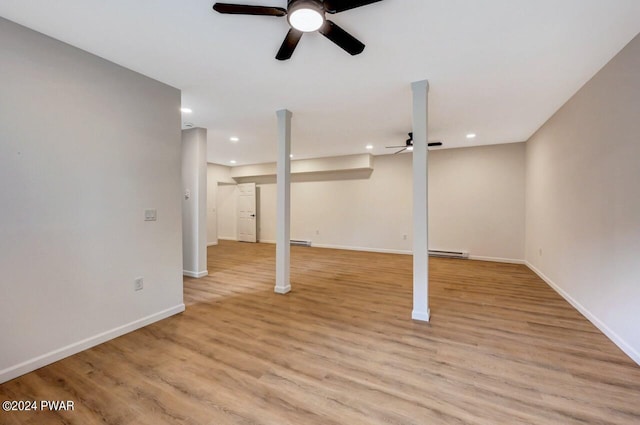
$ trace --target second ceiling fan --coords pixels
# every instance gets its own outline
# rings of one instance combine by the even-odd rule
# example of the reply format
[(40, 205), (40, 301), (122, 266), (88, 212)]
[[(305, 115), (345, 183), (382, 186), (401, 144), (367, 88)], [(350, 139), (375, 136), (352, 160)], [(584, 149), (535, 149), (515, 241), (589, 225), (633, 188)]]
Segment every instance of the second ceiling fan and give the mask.
[[(385, 147), (389, 149), (391, 148), (396, 148), (394, 149), (402, 148), (393, 154), (397, 154), (405, 151), (409, 151), (409, 152), (413, 151), (413, 132), (409, 132), (411, 133), (408, 133), (409, 138), (405, 141), (405, 145), (393, 146), (387, 146)], [(428, 147), (438, 147), (443, 145), (443, 143), (439, 141), (434, 141), (436, 142), (430, 142), (428, 143)]]
[(288, 23), (291, 27), (276, 56), (277, 60), (285, 60), (290, 59), (304, 32), (319, 32), (344, 50), (352, 55), (360, 54), (364, 49), (365, 45), (334, 23), (325, 17), (325, 13), (334, 14), (381, 1), (382, 0), (288, 0), (287, 9), (276, 7), (244, 5), (224, 3), (215, 3), (213, 9), (220, 13), (225, 14), (259, 15), (280, 17), (287, 16)]

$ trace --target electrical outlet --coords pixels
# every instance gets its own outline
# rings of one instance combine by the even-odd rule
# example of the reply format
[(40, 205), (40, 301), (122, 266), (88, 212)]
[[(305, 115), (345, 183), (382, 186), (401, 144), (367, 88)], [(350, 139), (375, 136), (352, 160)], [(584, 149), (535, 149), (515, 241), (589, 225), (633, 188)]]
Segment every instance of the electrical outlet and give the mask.
[(317, 235), (321, 234), (320, 233), (319, 229), (318, 231), (317, 229), (315, 233), (317, 234), (315, 235)]
[(542, 256), (542, 248), (539, 248), (539, 256)]
[(134, 289), (135, 291), (139, 291), (143, 289), (144, 285), (143, 278), (141, 277), (134, 279)]
[(408, 235), (406, 234), (403, 235), (403, 240), (407, 240)]

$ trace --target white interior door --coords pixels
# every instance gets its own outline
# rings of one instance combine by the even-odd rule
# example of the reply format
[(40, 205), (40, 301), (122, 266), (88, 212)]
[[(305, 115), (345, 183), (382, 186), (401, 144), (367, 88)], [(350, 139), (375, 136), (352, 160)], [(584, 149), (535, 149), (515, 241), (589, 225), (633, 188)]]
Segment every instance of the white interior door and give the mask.
[(256, 188), (255, 183), (237, 184), (238, 192), (238, 240), (245, 242), (256, 242)]

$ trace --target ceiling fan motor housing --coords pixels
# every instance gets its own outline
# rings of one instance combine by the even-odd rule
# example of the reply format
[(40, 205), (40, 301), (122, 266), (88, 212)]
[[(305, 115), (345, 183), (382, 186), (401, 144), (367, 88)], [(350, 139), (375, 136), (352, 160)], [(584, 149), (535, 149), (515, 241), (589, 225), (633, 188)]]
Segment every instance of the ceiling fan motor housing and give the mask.
[(294, 10), (293, 7), (298, 8), (302, 7), (305, 8), (314, 8), (324, 13), (324, 6), (322, 0), (288, 0), (287, 5), (288, 12), (290, 13)]
[[(288, 0), (287, 17), (290, 26), (304, 32), (310, 32), (315, 31), (325, 22), (325, 9), (322, 1), (316, 0)], [(304, 29), (300, 24), (301, 19), (303, 25), (310, 25), (309, 19), (311, 19), (313, 23), (309, 29)]]

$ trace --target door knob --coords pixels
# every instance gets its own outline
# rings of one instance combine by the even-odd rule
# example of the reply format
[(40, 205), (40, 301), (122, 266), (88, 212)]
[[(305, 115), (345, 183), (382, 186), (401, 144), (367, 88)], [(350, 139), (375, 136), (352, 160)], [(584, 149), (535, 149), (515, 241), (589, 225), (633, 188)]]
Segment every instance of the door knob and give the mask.
[(256, 217), (256, 214), (251, 214), (250, 216), (254, 218)]

